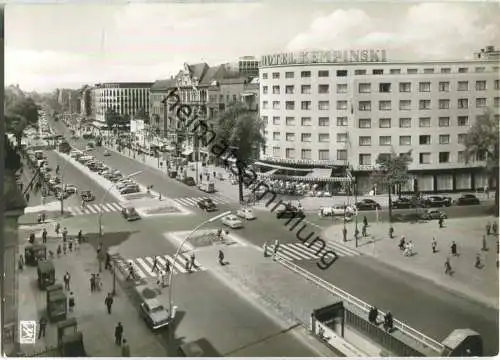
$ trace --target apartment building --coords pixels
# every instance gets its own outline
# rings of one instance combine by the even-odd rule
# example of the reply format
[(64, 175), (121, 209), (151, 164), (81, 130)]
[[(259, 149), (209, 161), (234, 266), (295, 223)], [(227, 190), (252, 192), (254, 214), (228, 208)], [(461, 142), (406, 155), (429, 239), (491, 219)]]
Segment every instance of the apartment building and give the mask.
[(153, 83), (123, 82), (121, 83), (105, 83), (97, 84), (91, 89), (92, 116), (98, 123), (105, 125), (106, 119), (105, 115), (108, 109), (112, 109), (119, 115), (132, 118), (139, 112), (148, 112), (149, 108), (149, 99), (150, 89)]
[[(472, 60), (409, 62), (388, 62), (385, 50), (340, 51), (269, 55), (262, 58), (260, 72), (260, 107), (265, 126), (266, 146), (260, 162), (276, 170), (276, 174), (293, 168), (292, 164), (302, 164), (313, 173), (315, 168), (353, 168), (361, 192), (370, 188), (369, 176), (379, 155), (386, 156), (392, 152), (401, 153), (412, 151), (413, 161), (410, 165), (410, 171), (417, 180), (420, 191), (442, 191), (467, 190), (485, 187), (487, 181), (484, 171), (484, 158), (478, 158), (472, 163), (466, 164), (463, 144), (467, 132), (478, 117), (483, 116), (487, 108), (493, 109), (495, 118), (499, 117), (500, 95), (498, 51), (488, 47)], [(406, 184), (405, 190), (412, 190), (414, 182)]]

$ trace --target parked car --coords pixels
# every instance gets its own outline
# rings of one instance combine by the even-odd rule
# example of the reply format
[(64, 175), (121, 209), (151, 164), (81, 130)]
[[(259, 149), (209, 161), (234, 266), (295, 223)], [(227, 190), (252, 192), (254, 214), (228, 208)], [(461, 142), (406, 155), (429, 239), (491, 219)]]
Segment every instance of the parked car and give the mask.
[(130, 185), (120, 190), (120, 194), (129, 194), (136, 193), (140, 192), (140, 188), (136, 185)]
[(395, 209), (408, 209), (414, 207), (414, 203), (412, 199), (403, 197), (392, 201), (392, 208)]
[(435, 209), (433, 210), (428, 210), (423, 214), (425, 214), (424, 216), (428, 219), (441, 219), (439, 218), (447, 219), (447, 214), (444, 212), (440, 210)]
[(140, 215), (138, 213), (134, 207), (126, 207), (122, 208), (121, 212), (124, 218), (128, 221), (133, 221), (141, 219)]
[(209, 198), (204, 198), (206, 199), (199, 200), (197, 204), (200, 209), (208, 211), (216, 211), (217, 209), (217, 208), (214, 202)]
[(157, 299), (153, 298), (154, 299), (144, 299), (140, 306), (140, 312), (141, 316), (144, 320), (150, 329), (155, 330), (162, 328), (169, 325), (171, 319), (168, 312), (165, 308)]
[(287, 205), (281, 206), (276, 212), (276, 216), (278, 219), (285, 218), (293, 218), (297, 217), (301, 218), (305, 216), (302, 210), (292, 205), (288, 204)]
[(233, 229), (236, 229), (244, 227), (242, 221), (235, 215), (231, 214), (222, 218), (221, 223)]
[(423, 200), (423, 203), (428, 207), (447, 207), (451, 206), (453, 200), (449, 197), (435, 196), (429, 196)]
[(109, 150), (105, 150), (103, 153), (103, 156), (111, 156), (111, 154)]
[(256, 218), (251, 208), (242, 208), (237, 210), (236, 215), (247, 220), (252, 220)]
[(193, 177), (186, 177), (183, 182), (187, 185), (190, 186), (194, 186), (196, 185), (195, 181)]
[(356, 212), (356, 208), (352, 205), (338, 205), (340, 206), (322, 207), (321, 207), (318, 214), (322, 217), (331, 216), (351, 216), (355, 214)]
[(464, 194), (459, 198), (457, 199), (456, 204), (460, 206), (467, 205), (479, 205), (480, 203), (480, 201), (475, 195), (471, 194)]
[(81, 199), (85, 201), (85, 202), (89, 202), (95, 200), (95, 196), (92, 194), (90, 190), (84, 190), (86, 191), (81, 191), (80, 194)]
[(355, 204), (356, 208), (360, 211), (367, 210), (376, 210), (376, 209), (380, 210), (382, 208), (380, 204), (375, 201), (371, 199), (363, 199)]

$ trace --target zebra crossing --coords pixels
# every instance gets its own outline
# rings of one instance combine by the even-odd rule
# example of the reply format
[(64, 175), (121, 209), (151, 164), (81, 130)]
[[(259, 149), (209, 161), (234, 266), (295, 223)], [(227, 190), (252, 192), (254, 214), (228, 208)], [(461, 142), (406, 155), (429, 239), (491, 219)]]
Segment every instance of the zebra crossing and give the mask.
[[(290, 261), (299, 260), (313, 260), (320, 259), (327, 251), (331, 251), (340, 256), (357, 256), (361, 254), (357, 251), (341, 244), (330, 242), (326, 242), (323, 250), (319, 242), (314, 243), (309, 246), (299, 242), (296, 243), (280, 243), (278, 249), (278, 255), (285, 259)], [(268, 246), (269, 253), (274, 253), (274, 244)]]
[(197, 203), (202, 200), (205, 199), (210, 198), (217, 206), (217, 204), (221, 204), (234, 203), (231, 199), (225, 198), (221, 196), (203, 196), (201, 197), (188, 197), (172, 198), (171, 200), (178, 203), (180, 205), (188, 207), (198, 207)]
[[(114, 260), (120, 270), (124, 275), (128, 275), (129, 271), (129, 264), (131, 263), (134, 269), (137, 279), (153, 278), (157, 278), (159, 274), (158, 270), (152, 271), (154, 259), (154, 255), (150, 257), (141, 257), (133, 259), (124, 259), (120, 257), (114, 257)], [(206, 269), (195, 259), (195, 266), (190, 270), (186, 270), (186, 263), (190, 260), (188, 255), (180, 253), (175, 263), (173, 259), (173, 255), (163, 255), (157, 256), (159, 270), (164, 270), (167, 261), (169, 262), (171, 271), (175, 274), (184, 273), (205, 271)]]
[(120, 212), (122, 208), (120, 204), (115, 202), (111, 203), (97, 204), (86, 204), (84, 209), (80, 206), (68, 206), (67, 211), (74, 215), (83, 215), (100, 214), (102, 206), (102, 212), (105, 213)]

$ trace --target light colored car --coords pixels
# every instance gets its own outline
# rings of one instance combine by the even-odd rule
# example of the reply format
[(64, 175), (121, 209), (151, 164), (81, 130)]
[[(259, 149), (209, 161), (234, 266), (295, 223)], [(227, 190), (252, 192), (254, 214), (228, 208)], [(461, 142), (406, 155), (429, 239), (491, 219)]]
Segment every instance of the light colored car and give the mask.
[(109, 150), (105, 150), (103, 153), (103, 156), (111, 156), (111, 154)]
[(238, 210), (237, 209), (236, 215), (241, 218), (243, 218), (247, 220), (252, 220), (256, 218), (254, 214), (253, 213), (252, 209), (246, 208), (242, 208)]
[(169, 313), (161, 303), (156, 299), (145, 299), (140, 306), (140, 312), (142, 317), (150, 329), (155, 330), (165, 327), (169, 324), (171, 319)]
[(76, 186), (71, 184), (66, 184), (64, 187), (66, 192), (70, 194), (74, 194), (77, 193), (78, 190)]
[(233, 229), (242, 228), (243, 226), (243, 224), (241, 220), (235, 215), (231, 215), (228, 215), (222, 218), (221, 223)]

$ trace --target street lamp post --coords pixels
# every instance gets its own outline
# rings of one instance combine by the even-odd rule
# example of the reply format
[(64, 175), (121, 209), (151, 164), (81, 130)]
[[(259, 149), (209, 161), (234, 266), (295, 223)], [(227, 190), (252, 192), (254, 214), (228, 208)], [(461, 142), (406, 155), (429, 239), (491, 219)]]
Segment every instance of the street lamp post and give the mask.
[[(178, 257), (184, 245), (195, 232), (206, 224), (211, 223), (231, 213), (231, 211), (226, 211), (204, 221), (194, 228), (188, 235), (179, 245), (176, 251), (175, 255), (173, 259), (173, 263), (176, 263)], [(173, 267), (169, 273), (168, 285), (169, 283), (169, 316), (171, 317), (170, 321), (173, 321), (172, 315), (173, 305), (173, 285), (174, 287), (173, 279), (174, 281), (173, 274)], [(169, 342), (171, 345), (172, 341), (173, 331), (169, 331)]]
[(69, 163), (69, 161), (67, 160), (65, 160), (63, 167), (61, 170), (61, 192), (60, 197), (61, 195), (60, 202), (60, 212), (62, 216), (64, 213), (64, 195), (63, 195), (65, 191), (64, 178), (64, 173), (66, 168)]
[[(114, 188), (115, 184), (114, 182), (105, 192), (102, 197), (99, 203), (98, 224), (98, 245), (100, 244), (102, 235), (102, 225), (103, 207), (103, 203), (108, 193)], [(113, 286), (112, 295), (114, 296), (116, 293), (116, 264), (114, 261), (113, 266)], [(142, 170), (130, 174), (124, 178), (129, 179), (143, 172)], [(99, 271), (101, 271), (101, 260), (100, 258), (98, 259), (99, 263)], [(98, 254), (99, 257), (102, 254)]]

